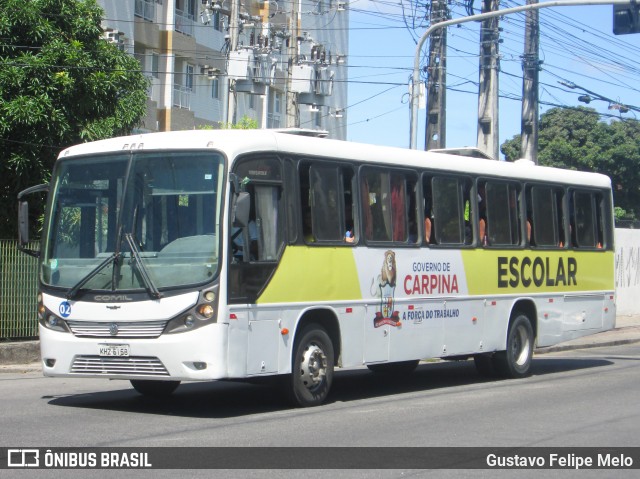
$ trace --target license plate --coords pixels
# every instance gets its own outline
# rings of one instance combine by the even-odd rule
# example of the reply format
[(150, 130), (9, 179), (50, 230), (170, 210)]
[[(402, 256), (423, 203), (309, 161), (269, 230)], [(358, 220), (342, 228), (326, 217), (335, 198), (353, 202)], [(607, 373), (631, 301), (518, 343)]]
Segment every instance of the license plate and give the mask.
[(129, 344), (99, 344), (99, 355), (105, 357), (128, 357), (130, 354)]

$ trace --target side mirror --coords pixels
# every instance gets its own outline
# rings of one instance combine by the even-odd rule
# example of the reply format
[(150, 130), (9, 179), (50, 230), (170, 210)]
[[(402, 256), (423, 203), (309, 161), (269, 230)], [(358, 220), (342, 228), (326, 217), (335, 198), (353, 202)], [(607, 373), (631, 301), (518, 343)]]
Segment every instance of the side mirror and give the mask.
[(29, 206), (27, 201), (23, 201), (22, 198), (27, 195), (34, 193), (40, 193), (47, 192), (49, 188), (49, 184), (41, 184), (24, 190), (19, 193), (17, 197), (18, 201), (18, 249), (23, 252), (31, 256), (39, 257), (40, 253), (39, 251), (27, 248), (29, 241)]
[(18, 237), (19, 245), (23, 247), (29, 243), (29, 207), (27, 201), (20, 201), (18, 204)]
[(247, 227), (249, 222), (251, 198), (249, 192), (240, 192), (236, 194), (234, 203), (233, 212), (233, 227)]

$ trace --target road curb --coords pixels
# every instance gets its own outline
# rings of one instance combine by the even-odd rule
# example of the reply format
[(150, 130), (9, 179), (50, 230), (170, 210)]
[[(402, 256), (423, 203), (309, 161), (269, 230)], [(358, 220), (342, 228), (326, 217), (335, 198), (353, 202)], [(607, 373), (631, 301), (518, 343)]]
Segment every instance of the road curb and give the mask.
[(0, 365), (22, 365), (36, 363), (40, 363), (40, 343), (37, 339), (36, 341), (10, 342), (4, 343), (0, 343)]

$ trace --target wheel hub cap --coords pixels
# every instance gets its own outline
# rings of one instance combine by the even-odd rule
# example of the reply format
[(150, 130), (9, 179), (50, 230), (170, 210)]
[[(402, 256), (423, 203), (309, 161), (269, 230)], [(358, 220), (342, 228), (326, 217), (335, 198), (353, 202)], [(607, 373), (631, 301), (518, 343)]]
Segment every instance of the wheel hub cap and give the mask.
[(314, 344), (310, 344), (305, 351), (302, 358), (301, 370), (302, 382), (307, 388), (311, 389), (322, 383), (326, 375), (327, 367), (327, 359), (325, 354), (321, 348)]

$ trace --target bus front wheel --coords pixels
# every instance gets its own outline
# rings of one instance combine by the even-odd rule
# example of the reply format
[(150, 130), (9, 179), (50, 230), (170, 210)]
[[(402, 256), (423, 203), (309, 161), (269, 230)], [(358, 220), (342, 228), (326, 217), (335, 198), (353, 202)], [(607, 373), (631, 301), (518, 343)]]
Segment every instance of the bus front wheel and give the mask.
[(167, 396), (173, 393), (180, 383), (180, 381), (170, 381), (148, 380), (130, 380), (132, 386), (137, 392), (145, 396), (151, 396), (160, 397)]
[(509, 327), (507, 338), (507, 347), (506, 351), (500, 351), (495, 353), (493, 357), (493, 364), (498, 374), (506, 378), (520, 378), (528, 376), (531, 372), (532, 359), (533, 355), (534, 339), (533, 329), (529, 318), (524, 313), (517, 313), (514, 318)]
[(315, 406), (323, 403), (328, 395), (332, 383), (334, 368), (334, 348), (330, 338), (324, 329), (316, 325), (309, 325), (300, 332), (295, 341), (292, 362), (292, 373), (284, 378), (285, 393), (292, 404), (303, 407)]

